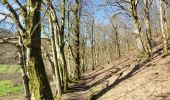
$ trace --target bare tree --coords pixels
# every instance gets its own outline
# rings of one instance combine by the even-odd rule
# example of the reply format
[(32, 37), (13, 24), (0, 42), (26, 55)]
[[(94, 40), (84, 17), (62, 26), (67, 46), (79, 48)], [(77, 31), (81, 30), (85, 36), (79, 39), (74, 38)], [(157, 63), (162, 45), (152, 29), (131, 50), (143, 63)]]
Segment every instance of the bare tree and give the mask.
[(166, 10), (167, 8), (166, 1), (164, 0), (159, 0), (160, 2), (160, 19), (161, 31), (163, 36), (163, 40), (164, 50), (163, 48), (164, 52), (164, 56), (168, 55), (168, 42), (169, 36), (168, 31), (167, 18), (167, 14)]

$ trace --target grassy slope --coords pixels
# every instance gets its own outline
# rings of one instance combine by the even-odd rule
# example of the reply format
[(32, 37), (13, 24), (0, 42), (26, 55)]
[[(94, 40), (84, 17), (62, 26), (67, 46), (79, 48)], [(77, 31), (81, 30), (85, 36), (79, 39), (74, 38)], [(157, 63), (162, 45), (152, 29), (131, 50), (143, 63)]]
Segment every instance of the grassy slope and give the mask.
[(13, 73), (17, 71), (18, 72), (20, 70), (17, 70), (19, 66), (17, 65), (0, 65), (0, 73)]
[[(0, 77), (4, 77), (4, 79), (2, 78), (4, 80), (0, 80), (0, 96), (3, 96), (9, 94), (15, 94), (23, 90), (22, 85), (12, 86), (12, 81), (18, 80), (18, 75), (15, 74), (18, 74), (19, 70), (17, 70), (19, 66), (17, 65), (0, 65), (0, 71), (1, 75)], [(16, 79), (9, 80), (13, 75), (13, 79), (14, 78)]]
[(11, 81), (12, 80), (2, 80), (4, 81), (0, 81), (0, 96), (3, 96), (11, 93), (14, 94), (22, 91), (23, 89), (21, 85), (16, 86), (12, 86)]

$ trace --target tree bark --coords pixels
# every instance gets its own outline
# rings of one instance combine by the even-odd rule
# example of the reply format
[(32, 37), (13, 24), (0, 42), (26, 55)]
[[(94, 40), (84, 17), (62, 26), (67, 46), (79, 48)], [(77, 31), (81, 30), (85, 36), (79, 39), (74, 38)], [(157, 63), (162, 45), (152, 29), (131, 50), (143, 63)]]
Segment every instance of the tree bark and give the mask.
[(95, 66), (94, 57), (94, 20), (93, 18), (91, 29), (91, 49), (92, 63), (92, 70), (95, 70)]
[(120, 52), (121, 54), (120, 49), (119, 39), (118, 32), (115, 28), (115, 30), (116, 34), (115, 32), (116, 38), (116, 46), (117, 44), (116, 48), (117, 47), (118, 58), (119, 60), (121, 56)]
[(23, 45), (21, 38), (19, 40), (20, 47), (17, 49), (19, 49), (19, 53), (18, 51), (19, 55), (20, 63), (19, 63), (21, 67), (22, 76), (23, 80), (24, 89), (25, 91), (25, 95), (27, 100), (31, 100), (31, 94), (29, 88), (29, 79), (27, 73), (26, 62), (25, 55), (26, 57), (25, 49), (26, 49)]
[(134, 25), (136, 38), (137, 46), (140, 51), (145, 52), (146, 52), (144, 45), (144, 43), (142, 39), (142, 36), (140, 30), (140, 26), (137, 14), (137, 0), (131, 0), (131, 12)]
[(68, 72), (66, 60), (64, 51), (64, 47), (65, 43), (64, 44), (64, 39), (65, 31), (64, 33), (65, 23), (65, 0), (62, 0), (61, 3), (61, 18), (62, 18), (60, 31), (59, 36), (60, 37), (59, 40), (59, 50), (60, 54), (59, 52), (59, 57), (61, 61), (61, 67), (63, 70), (63, 74), (64, 76), (63, 75), (64, 81), (64, 90), (67, 90), (68, 88), (68, 80), (69, 82)]
[(56, 47), (57, 49), (56, 45), (56, 41), (57, 41), (55, 37), (56, 37), (56, 35), (54, 31), (56, 30), (53, 25), (51, 15), (49, 15), (49, 20), (50, 30), (52, 35), (51, 38), (52, 36), (51, 41), (52, 47), (53, 57), (54, 67), (52, 68), (53, 74), (53, 78), (57, 88), (58, 92), (58, 95), (56, 92), (56, 95), (61, 96), (61, 95), (63, 91), (62, 92), (61, 82), (61, 78), (59, 70), (58, 60), (57, 56), (57, 52)]
[(74, 21), (75, 25), (74, 28), (75, 26), (74, 31), (74, 37), (73, 42), (74, 40), (74, 45), (75, 57), (74, 55), (75, 59), (75, 68), (76, 66), (75, 75), (76, 73), (75, 79), (80, 79), (81, 74), (80, 69), (80, 50), (79, 52), (80, 48), (80, 40), (79, 42), (80, 34), (80, 15), (79, 17), (80, 13), (80, 0), (76, 0), (75, 8), (73, 12), (74, 14)]
[(31, 0), (27, 0), (27, 15), (26, 32), (28, 32), (24, 35), (28, 37), (24, 37), (26, 43), (25, 47), (26, 46), (29, 52), (28, 55), (27, 53), (29, 59), (28, 60), (28, 69), (29, 83), (29, 87), (32, 94), (32, 98), (35, 100), (43, 100), (41, 99), (48, 100), (53, 100), (53, 97), (48, 79), (45, 71), (45, 67), (42, 59), (41, 50), (41, 26), (40, 22), (41, 18), (40, 12), (41, 4), (42, 0), (35, 0), (37, 1)]
[(151, 27), (151, 23), (150, 25), (151, 19), (150, 21), (149, 7), (149, 0), (142, 0), (144, 1), (144, 5), (145, 17), (145, 22), (146, 30), (147, 44), (148, 52), (148, 56), (151, 56), (152, 54), (152, 47), (153, 49), (152, 45), (153, 39), (152, 41)]
[(56, 52), (58, 53), (57, 55), (57, 59), (60, 61), (58, 62), (60, 75), (61, 87), (64, 87), (64, 90), (67, 90), (68, 88), (68, 83), (69, 79), (67, 66), (64, 50), (64, 44), (65, 46), (64, 40), (64, 36), (65, 32), (64, 34), (65, 22), (65, 0), (62, 0), (61, 3), (61, 26), (59, 23), (57, 15), (54, 7), (50, 0), (48, 0), (50, 1), (46, 0), (47, 6), (50, 5), (49, 7), (50, 11), (51, 19), (52, 17), (53, 26), (55, 30), (54, 31), (56, 42), (55, 40)]
[(164, 56), (168, 55), (168, 41), (169, 37), (168, 32), (167, 20), (167, 16), (166, 9), (167, 8), (166, 5), (165, 0), (160, 0), (160, 18), (161, 30), (163, 37), (164, 50), (163, 48), (164, 52)]

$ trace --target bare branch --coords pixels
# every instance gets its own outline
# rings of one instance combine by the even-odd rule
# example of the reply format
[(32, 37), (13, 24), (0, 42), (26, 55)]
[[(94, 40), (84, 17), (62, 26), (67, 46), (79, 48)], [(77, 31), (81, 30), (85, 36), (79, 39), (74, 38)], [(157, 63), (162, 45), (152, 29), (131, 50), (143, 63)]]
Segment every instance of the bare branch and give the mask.
[(24, 33), (25, 31), (25, 30), (21, 24), (19, 20), (19, 18), (17, 14), (13, 8), (9, 3), (7, 0), (2, 0), (2, 5), (3, 3), (6, 7), (11, 13), (12, 18), (18, 29), (19, 29), (20, 33)]
[(10, 44), (11, 44), (17, 47), (19, 46), (18, 39), (20, 38), (16, 37), (4, 38), (0, 37), (0, 44), (5, 44), (3, 43)]

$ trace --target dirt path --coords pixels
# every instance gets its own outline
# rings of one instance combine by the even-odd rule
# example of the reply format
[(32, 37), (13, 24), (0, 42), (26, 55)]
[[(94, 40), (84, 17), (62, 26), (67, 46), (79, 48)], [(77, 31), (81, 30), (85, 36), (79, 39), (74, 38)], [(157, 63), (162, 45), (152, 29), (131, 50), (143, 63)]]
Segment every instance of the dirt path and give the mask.
[(17, 78), (18, 79), (22, 79), (21, 75), (22, 76), (20, 73), (0, 73), (0, 80), (12, 80)]
[(113, 81), (119, 77), (119, 76), (124, 70), (129, 68), (130, 66), (129, 64), (133, 62), (134, 59), (130, 59), (130, 57), (135, 56), (133, 55), (129, 56), (124, 58), (126, 59), (121, 59), (113, 62), (113, 63), (108, 64), (103, 67), (100, 68), (89, 73), (84, 74), (81, 79), (78, 83), (75, 83), (70, 86), (70, 92), (67, 93), (62, 96), (61, 100), (90, 100), (92, 96), (93, 95), (94, 95), (101, 90), (106, 87), (107, 87), (109, 81), (107, 81), (111, 78)]

